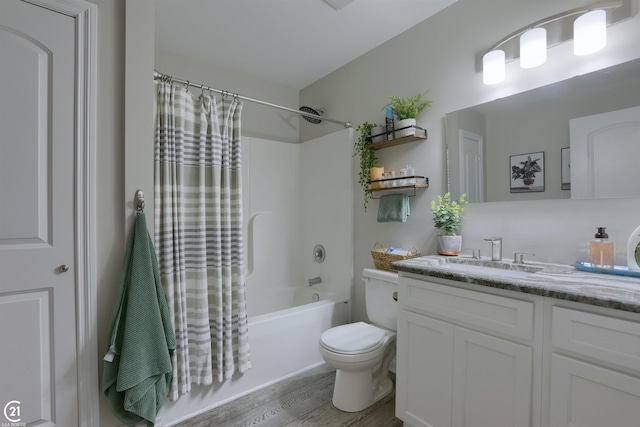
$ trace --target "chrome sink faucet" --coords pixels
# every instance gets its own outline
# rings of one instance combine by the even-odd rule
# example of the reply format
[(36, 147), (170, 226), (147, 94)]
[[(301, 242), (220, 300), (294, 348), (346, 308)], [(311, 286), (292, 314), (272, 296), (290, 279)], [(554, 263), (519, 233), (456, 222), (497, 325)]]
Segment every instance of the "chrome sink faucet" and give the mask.
[(483, 239), (487, 242), (491, 243), (491, 253), (492, 261), (501, 261), (502, 259), (502, 238), (500, 237), (492, 237)]

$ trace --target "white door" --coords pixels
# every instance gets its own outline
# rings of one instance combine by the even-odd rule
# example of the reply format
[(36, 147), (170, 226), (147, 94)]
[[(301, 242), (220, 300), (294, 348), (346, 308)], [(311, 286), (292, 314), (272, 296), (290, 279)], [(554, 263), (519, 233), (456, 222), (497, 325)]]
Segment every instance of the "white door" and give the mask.
[(571, 176), (571, 197), (580, 199), (632, 197), (640, 197), (640, 186), (636, 184), (640, 179), (640, 171), (637, 166), (637, 160), (640, 156), (640, 106), (621, 110), (574, 119), (570, 120)]
[(484, 182), (483, 137), (479, 135), (463, 130), (459, 130), (459, 149), (460, 157), (459, 161), (460, 179), (460, 194), (467, 194), (467, 201), (473, 203), (484, 201)]
[(75, 221), (76, 162), (74, 158), (75, 124), (75, 62), (75, 21), (73, 17), (18, 0), (0, 0), (0, 344), (0, 425), (78, 426), (78, 387), (76, 349), (76, 283), (77, 279)]

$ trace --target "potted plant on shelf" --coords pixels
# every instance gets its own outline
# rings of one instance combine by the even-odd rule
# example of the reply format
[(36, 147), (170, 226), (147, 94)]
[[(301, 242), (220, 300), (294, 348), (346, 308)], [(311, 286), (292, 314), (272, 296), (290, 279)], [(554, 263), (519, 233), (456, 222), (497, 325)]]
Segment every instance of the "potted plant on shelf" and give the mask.
[(388, 97), (389, 103), (384, 107), (388, 106), (391, 107), (397, 120), (395, 127), (395, 137), (397, 138), (415, 134), (416, 119), (420, 112), (426, 108), (431, 106), (432, 102), (431, 100), (422, 100), (422, 97), (426, 95), (427, 91), (425, 93), (417, 95), (413, 97), (403, 98), (393, 95)]
[(371, 173), (371, 169), (381, 169), (376, 167), (378, 161), (375, 150), (370, 149), (369, 146), (372, 143), (371, 138), (371, 130), (378, 125), (374, 123), (373, 124), (366, 121), (365, 122), (357, 126), (356, 130), (359, 134), (358, 138), (355, 142), (355, 148), (353, 156), (360, 156), (360, 169), (358, 178), (358, 182), (361, 186), (364, 192), (364, 201), (363, 205), (366, 212), (368, 202), (372, 195), (368, 190), (370, 180), (375, 179), (381, 179), (377, 176), (372, 178)]
[(542, 171), (542, 170), (538, 162), (540, 158), (533, 160), (529, 155), (526, 161), (520, 162), (521, 167), (516, 165), (512, 166), (512, 180), (522, 179), (525, 186), (529, 186), (533, 184), (535, 179), (535, 174)]
[(460, 254), (462, 244), (462, 236), (456, 235), (462, 224), (462, 215), (464, 212), (464, 205), (467, 203), (466, 198), (466, 194), (462, 194), (459, 201), (451, 200), (449, 191), (443, 196), (438, 196), (438, 203), (433, 199), (431, 203), (431, 209), (434, 214), (434, 224), (436, 228), (443, 231), (445, 233), (438, 236), (438, 253), (442, 255), (453, 256)]

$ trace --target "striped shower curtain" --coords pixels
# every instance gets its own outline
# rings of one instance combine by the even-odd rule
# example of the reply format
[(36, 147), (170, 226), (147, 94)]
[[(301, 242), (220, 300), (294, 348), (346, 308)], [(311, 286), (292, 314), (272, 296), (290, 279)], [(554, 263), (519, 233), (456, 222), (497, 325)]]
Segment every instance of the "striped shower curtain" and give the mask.
[(214, 377), (219, 382), (229, 379), (236, 371), (243, 372), (250, 368), (246, 304), (245, 300), (241, 168), (240, 120), (242, 104), (232, 97), (215, 98), (203, 92), (195, 97), (186, 87), (160, 80), (157, 84), (157, 114), (155, 152), (155, 240), (162, 282), (174, 323), (177, 348), (173, 356), (173, 378), (170, 394), (172, 400), (190, 391), (192, 383), (205, 385), (212, 384)]

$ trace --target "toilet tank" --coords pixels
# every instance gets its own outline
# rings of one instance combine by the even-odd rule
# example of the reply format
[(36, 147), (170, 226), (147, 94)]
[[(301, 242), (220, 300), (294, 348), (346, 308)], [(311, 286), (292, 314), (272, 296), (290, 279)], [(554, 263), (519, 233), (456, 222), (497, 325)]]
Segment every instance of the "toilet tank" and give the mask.
[(398, 285), (398, 273), (374, 269), (363, 269), (363, 279), (365, 282), (365, 288), (366, 310), (369, 321), (374, 324), (390, 330), (396, 331), (397, 325), (398, 303), (394, 300), (394, 296), (397, 297)]

